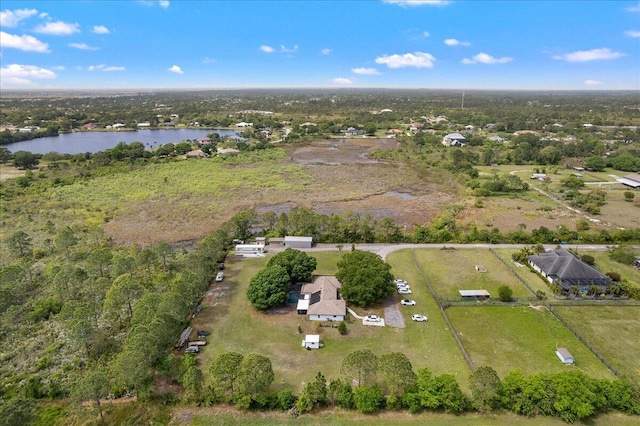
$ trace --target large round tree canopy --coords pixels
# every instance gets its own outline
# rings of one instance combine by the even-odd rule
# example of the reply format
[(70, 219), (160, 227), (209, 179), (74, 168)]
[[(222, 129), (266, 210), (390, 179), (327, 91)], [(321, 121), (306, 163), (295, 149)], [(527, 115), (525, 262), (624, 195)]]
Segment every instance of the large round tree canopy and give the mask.
[(393, 276), (390, 271), (391, 267), (376, 254), (370, 252), (358, 250), (354, 250), (342, 256), (338, 264), (338, 271), (335, 277), (342, 283), (341, 296), (346, 301), (355, 303), (363, 307), (379, 302), (394, 291)]

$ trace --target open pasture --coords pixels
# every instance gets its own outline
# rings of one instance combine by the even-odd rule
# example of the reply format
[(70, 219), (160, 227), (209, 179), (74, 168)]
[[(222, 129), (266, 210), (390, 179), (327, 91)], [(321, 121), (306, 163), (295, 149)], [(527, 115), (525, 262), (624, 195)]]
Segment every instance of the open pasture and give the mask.
[[(526, 374), (541, 372), (566, 371), (570, 369), (577, 369), (593, 377), (600, 378), (614, 378), (613, 374), (565, 327), (549, 312), (544, 308), (522, 307), (449, 307), (446, 312), (466, 350), (477, 367), (488, 365), (492, 367), (503, 377), (514, 369), (520, 369)], [(554, 352), (559, 347), (567, 348), (573, 355), (576, 361), (574, 366), (563, 365)]]
[[(447, 297), (459, 297), (458, 290), (476, 290), (483, 289), (489, 291), (493, 298), (498, 298), (498, 288), (503, 285), (509, 286), (513, 291), (513, 297), (532, 297), (533, 295), (502, 263), (499, 259), (488, 250), (484, 249), (468, 249), (440, 250), (427, 249), (415, 251), (417, 259), (434, 287), (434, 291), (440, 296)], [(476, 272), (476, 265), (483, 265), (488, 272)]]
[(619, 372), (636, 383), (640, 383), (640, 306), (559, 306), (554, 309), (605, 359)]

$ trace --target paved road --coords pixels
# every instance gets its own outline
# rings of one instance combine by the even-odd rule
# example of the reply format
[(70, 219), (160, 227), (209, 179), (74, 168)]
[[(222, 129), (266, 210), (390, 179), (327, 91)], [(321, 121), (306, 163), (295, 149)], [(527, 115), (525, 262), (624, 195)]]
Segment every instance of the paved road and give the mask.
[[(520, 249), (526, 246), (531, 246), (531, 244), (490, 244), (486, 243), (470, 244), (455, 244), (451, 243), (441, 244), (355, 244), (355, 249), (369, 251), (378, 254), (384, 259), (391, 253), (399, 250), (424, 248), (437, 249), (449, 248), (460, 249), (487, 249), (491, 248), (498, 249)], [(565, 246), (569, 248), (578, 248), (578, 250), (593, 251), (607, 251), (611, 245), (602, 245), (584, 244), (574, 245), (573, 244)], [(309, 249), (301, 249), (302, 251), (311, 252), (340, 251), (336, 245), (332, 244), (319, 244)], [(267, 250), (274, 252), (284, 251), (284, 247), (267, 246)], [(556, 248), (558, 244), (546, 244), (544, 249), (552, 250)], [(352, 249), (350, 244), (343, 244), (342, 251), (346, 252)]]

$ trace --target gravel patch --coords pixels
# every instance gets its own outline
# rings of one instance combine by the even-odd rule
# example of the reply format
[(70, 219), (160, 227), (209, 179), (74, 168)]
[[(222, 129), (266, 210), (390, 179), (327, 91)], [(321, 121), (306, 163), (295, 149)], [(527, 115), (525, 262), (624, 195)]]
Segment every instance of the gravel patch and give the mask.
[(406, 326), (402, 313), (399, 311), (398, 306), (393, 296), (389, 296), (385, 302), (384, 315), (385, 321), (387, 326), (399, 328), (405, 328)]

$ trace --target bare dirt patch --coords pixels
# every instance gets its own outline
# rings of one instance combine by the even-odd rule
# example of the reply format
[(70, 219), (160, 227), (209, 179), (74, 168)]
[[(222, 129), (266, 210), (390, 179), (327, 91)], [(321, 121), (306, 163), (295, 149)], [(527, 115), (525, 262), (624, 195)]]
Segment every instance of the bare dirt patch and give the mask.
[(380, 162), (368, 156), (371, 152), (377, 149), (383, 150), (388, 149), (393, 149), (399, 147), (399, 142), (394, 139), (331, 139), (316, 141), (309, 146), (301, 147), (294, 150), (292, 154), (292, 160), (299, 164), (327, 164), (329, 165), (358, 163), (371, 164)]

